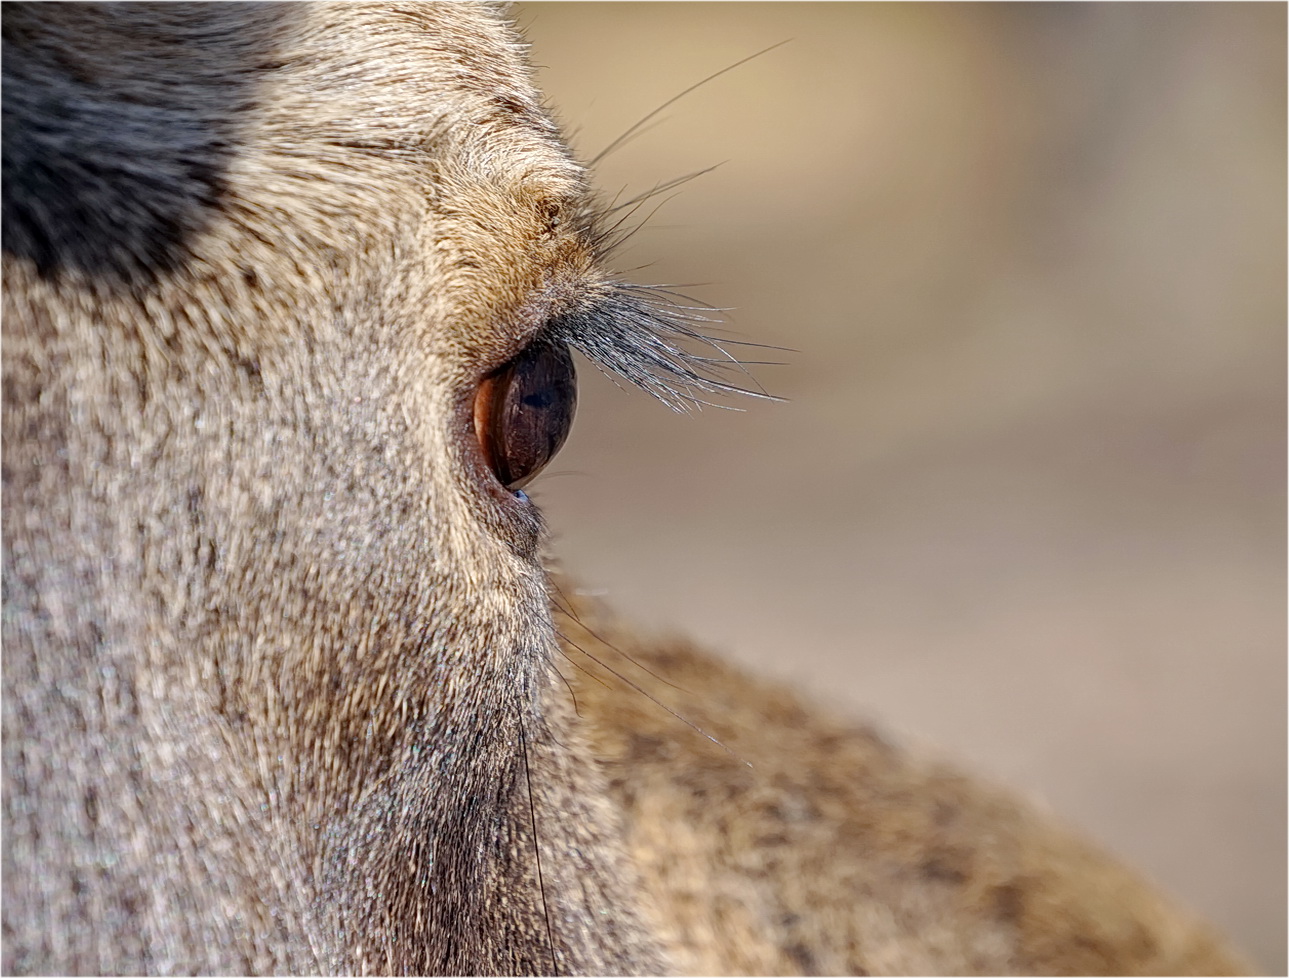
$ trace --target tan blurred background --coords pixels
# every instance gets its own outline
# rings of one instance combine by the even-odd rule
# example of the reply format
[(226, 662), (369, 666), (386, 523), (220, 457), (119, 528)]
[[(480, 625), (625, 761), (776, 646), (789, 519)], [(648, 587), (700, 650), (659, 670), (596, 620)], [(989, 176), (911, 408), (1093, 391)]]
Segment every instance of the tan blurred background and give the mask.
[(519, 4), (541, 83), (585, 159), (687, 85), (779, 40), (792, 42), (705, 85), (596, 167), (601, 189), (628, 193), (727, 160), (662, 208), (619, 257), (637, 281), (704, 284), (688, 291), (732, 311), (728, 325), (745, 339), (794, 348), (786, 366), (755, 368), (758, 380), (790, 401), (680, 417), (583, 369), (583, 405), (569, 447), (532, 492), (548, 513), (563, 563), (644, 628), (689, 633), (728, 655), (1042, 799), (1224, 927), (1264, 969), (1286, 971), (1286, 565), (1285, 546), (1286, 198), (1285, 9), (1283, 5), (991, 6), (796, 4)]

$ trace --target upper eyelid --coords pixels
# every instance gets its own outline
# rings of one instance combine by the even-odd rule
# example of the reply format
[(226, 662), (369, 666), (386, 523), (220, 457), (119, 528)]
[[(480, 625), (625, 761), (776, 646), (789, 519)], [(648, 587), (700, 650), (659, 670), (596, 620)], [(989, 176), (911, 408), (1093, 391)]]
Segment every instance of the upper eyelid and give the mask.
[[(535, 291), (507, 317), (504, 324), (496, 328), (488, 351), (479, 360), (480, 376), (487, 376), (502, 368), (538, 342), (552, 342), (558, 339), (555, 324), (561, 316), (561, 311), (570, 306), (570, 292), (582, 293), (582, 288), (565, 285), (553, 294), (549, 287)], [(572, 303), (580, 303), (580, 296), (572, 296)]]

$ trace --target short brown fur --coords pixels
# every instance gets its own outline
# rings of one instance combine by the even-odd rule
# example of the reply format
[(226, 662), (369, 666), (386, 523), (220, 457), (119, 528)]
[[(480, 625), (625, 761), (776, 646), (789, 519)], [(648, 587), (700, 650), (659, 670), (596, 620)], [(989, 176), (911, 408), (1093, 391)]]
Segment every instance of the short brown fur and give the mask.
[[(542, 107), (515, 35), (496, 9), (463, 5), (6, 5), (4, 16), (4, 644), (4, 970), (8, 972), (773, 972), (860, 971), (1214, 973), (1238, 966), (1206, 932), (1111, 863), (1013, 800), (903, 754), (689, 651), (615, 640), (696, 695), (683, 710), (756, 764), (751, 769), (691, 733), (631, 689), (579, 684), (580, 721), (550, 665), (559, 651), (536, 511), (493, 480), (478, 451), (469, 411), (479, 380), (610, 280), (585, 220), (589, 185)], [(588, 648), (597, 641), (568, 620), (559, 626)]]

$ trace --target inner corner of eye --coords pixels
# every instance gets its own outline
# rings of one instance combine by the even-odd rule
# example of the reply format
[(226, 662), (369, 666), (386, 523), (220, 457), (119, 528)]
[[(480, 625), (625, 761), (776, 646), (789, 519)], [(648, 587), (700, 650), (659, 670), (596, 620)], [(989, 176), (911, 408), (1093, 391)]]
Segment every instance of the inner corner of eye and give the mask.
[(507, 489), (518, 490), (534, 478), (559, 451), (570, 431), (576, 406), (577, 392), (575, 371), (570, 350), (562, 343), (541, 339), (532, 343), (512, 359), (483, 378), (475, 395), (474, 408), (474, 428), (484, 459), (495, 477)]

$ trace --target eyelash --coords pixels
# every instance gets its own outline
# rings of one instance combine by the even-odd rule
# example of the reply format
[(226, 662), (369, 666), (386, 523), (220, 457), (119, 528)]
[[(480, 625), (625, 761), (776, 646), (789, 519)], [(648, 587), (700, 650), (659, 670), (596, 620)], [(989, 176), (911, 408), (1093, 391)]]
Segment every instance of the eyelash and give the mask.
[[(555, 315), (523, 349), (480, 381), (472, 404), (474, 431), (486, 466), (501, 485), (516, 494), (552, 460), (570, 431), (577, 399), (577, 387), (570, 349), (578, 350), (605, 373), (622, 378), (680, 412), (708, 404), (729, 407), (706, 399), (706, 395), (747, 395), (775, 400), (762, 389), (752, 390), (731, 382), (725, 377), (735, 369), (750, 379), (746, 365), (694, 325), (719, 321), (706, 314), (717, 310), (686, 304), (685, 298), (665, 288), (603, 282), (586, 286), (576, 304)], [(706, 356), (694, 351), (704, 347), (718, 355)]]
[[(731, 340), (718, 340), (707, 333), (719, 321), (720, 310), (699, 303), (664, 286), (637, 285), (610, 281), (589, 285), (581, 303), (554, 318), (542, 332), (550, 340), (566, 343), (611, 377), (619, 378), (645, 391), (674, 410), (683, 412), (707, 405), (730, 407), (707, 398), (742, 395), (780, 401), (762, 389), (746, 368), (766, 361), (743, 360), (726, 350), (728, 346), (767, 349), (779, 348)], [(628, 221), (646, 202), (707, 171), (701, 171), (661, 185), (624, 203), (612, 204), (592, 200), (574, 220), (583, 239), (591, 243), (599, 266), (609, 266), (613, 253), (649, 219), (628, 226)], [(741, 375), (751, 388), (732, 382), (733, 374)]]
[[(755, 361), (740, 360), (725, 349), (725, 345), (758, 346), (736, 341), (719, 341), (690, 324), (718, 322), (705, 313), (718, 311), (684, 304), (685, 298), (660, 287), (607, 283), (595, 286), (583, 305), (554, 319), (544, 332), (552, 339), (569, 345), (610, 376), (616, 376), (645, 391), (678, 412), (714, 403), (707, 396), (744, 395), (778, 401), (757, 385), (755, 390), (727, 380), (729, 374), (739, 373), (755, 384), (746, 367)], [(695, 351), (705, 347), (714, 356)]]

